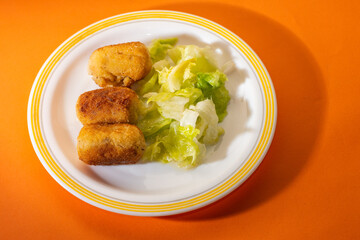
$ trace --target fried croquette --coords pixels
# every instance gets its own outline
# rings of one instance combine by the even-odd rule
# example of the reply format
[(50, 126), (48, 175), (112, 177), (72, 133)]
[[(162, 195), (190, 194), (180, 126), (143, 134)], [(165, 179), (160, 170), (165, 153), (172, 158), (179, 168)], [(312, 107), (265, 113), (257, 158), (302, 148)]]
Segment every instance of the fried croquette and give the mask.
[(129, 164), (133, 164), (139, 161), (143, 154), (145, 149), (145, 140), (143, 135), (139, 128), (134, 125), (128, 124), (109, 124), (101, 125), (98, 124), (94, 125), (87, 125), (82, 128), (77, 139), (77, 149), (80, 160), (90, 165), (106, 165)]
[(93, 79), (100, 87), (115, 86), (123, 86), (128, 87), (133, 83), (144, 78), (150, 71), (152, 67), (152, 64), (149, 52), (146, 46), (140, 42), (129, 42), (115, 45), (111, 45), (100, 48), (94, 51), (90, 57), (89, 64), (89, 72)]
[(76, 106), (76, 110), (77, 116), (80, 121), (83, 125), (89, 124), (118, 123), (136, 123), (138, 116), (137, 109), (140, 102), (137, 95), (134, 91), (129, 88), (123, 87), (110, 87), (90, 91), (83, 93), (78, 99)]

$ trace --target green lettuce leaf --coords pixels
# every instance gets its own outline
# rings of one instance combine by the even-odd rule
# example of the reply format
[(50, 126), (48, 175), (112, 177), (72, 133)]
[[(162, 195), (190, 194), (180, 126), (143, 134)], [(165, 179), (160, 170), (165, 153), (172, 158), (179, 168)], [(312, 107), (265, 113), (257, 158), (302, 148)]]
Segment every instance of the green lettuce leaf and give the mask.
[(162, 86), (161, 91), (173, 92), (178, 90), (182, 87), (184, 82), (189, 78), (193, 76), (189, 74), (189, 70), (188, 69), (192, 67), (193, 62), (192, 60), (188, 60), (180, 63), (172, 67), (168, 68), (164, 68), (160, 71), (158, 71), (159, 73), (159, 82)]
[(140, 96), (142, 96), (149, 92), (156, 92), (159, 90), (160, 86), (158, 83), (158, 74), (156, 71), (152, 70), (146, 77), (143, 81), (143, 85), (141, 86), (139, 91), (138, 91)]
[(163, 92), (151, 94), (152, 95), (148, 100), (147, 102), (151, 102), (153, 101), (157, 103), (161, 102), (165, 102), (176, 96), (182, 97), (188, 99), (186, 104), (185, 107), (187, 107), (190, 105), (192, 105), (198, 101), (198, 100), (203, 98), (203, 95), (201, 90), (197, 88), (191, 87), (187, 87), (189, 88), (184, 88), (174, 92)]
[(215, 105), (216, 112), (218, 116), (219, 120), (221, 123), (226, 116), (227, 114), (227, 106), (230, 100), (230, 96), (228, 90), (224, 87), (226, 86), (221, 86), (221, 87), (214, 89), (214, 90), (211, 95), (211, 98)]
[(200, 143), (196, 141), (196, 137), (199, 133), (199, 130), (191, 126), (181, 127), (177, 122), (173, 122), (168, 130), (164, 131), (159, 135), (157, 136), (155, 141), (147, 147), (144, 154), (144, 158), (153, 161), (161, 161), (166, 163), (173, 162), (177, 164), (178, 166), (187, 168), (196, 166), (199, 162), (199, 157), (204, 151), (204, 146)]
[(227, 114), (227, 106), (230, 99), (229, 93), (225, 87), (225, 83), (227, 80), (227, 76), (218, 70), (214, 72), (201, 72), (197, 74), (197, 80), (195, 86), (202, 90), (204, 97), (210, 99), (214, 102), (215, 106), (216, 112), (219, 118), (219, 122), (221, 122)]
[(154, 134), (155, 134), (160, 131), (169, 127), (172, 121), (171, 119), (165, 118), (160, 115), (157, 111), (151, 111), (142, 118), (137, 125), (142, 132), (143, 132), (144, 136), (146, 139)]
[(152, 102), (153, 101), (157, 104), (159, 113), (165, 118), (167, 118), (174, 119), (178, 121), (182, 118), (182, 114), (185, 109), (185, 105), (189, 102), (189, 98), (178, 96), (177, 96), (173, 93), (169, 93), (164, 92), (156, 94), (148, 99), (148, 103)]
[(173, 48), (174, 46), (177, 42), (178, 41), (177, 38), (171, 38), (167, 39), (160, 39), (153, 41), (149, 49), (150, 56), (153, 62), (154, 63), (165, 58), (167, 50)]

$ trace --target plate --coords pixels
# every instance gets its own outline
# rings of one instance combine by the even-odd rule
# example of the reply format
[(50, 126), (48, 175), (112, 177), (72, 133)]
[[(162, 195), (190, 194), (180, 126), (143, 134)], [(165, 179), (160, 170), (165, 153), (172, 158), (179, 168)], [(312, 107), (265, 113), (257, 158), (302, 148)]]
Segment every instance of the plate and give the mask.
[[(57, 182), (72, 194), (90, 204), (103, 209), (123, 214), (143, 216), (160, 216), (182, 213), (205, 206), (225, 196), (244, 182), (256, 169), (265, 155), (273, 138), (276, 122), (277, 109), (274, 89), (268, 73), (259, 58), (244, 41), (227, 29), (207, 19), (181, 12), (154, 10), (127, 13), (108, 18), (95, 23), (74, 34), (54, 51), (41, 68), (34, 82), (29, 99), (28, 108), (28, 127), (33, 146), (38, 157), (46, 169)], [(195, 44), (201, 46), (209, 46), (215, 49), (216, 58), (220, 67), (230, 61), (235, 65), (228, 75), (229, 80), (226, 84), (232, 98), (228, 107), (228, 115), (221, 124), (226, 132), (217, 145), (208, 149), (204, 163), (194, 169), (186, 170), (169, 165), (155, 162), (122, 166), (88, 166), (79, 160), (76, 151), (76, 138), (82, 126), (76, 117), (75, 106), (77, 99), (83, 92), (99, 88), (91, 79), (87, 71), (87, 65), (90, 54), (99, 47), (123, 42), (138, 41), (148, 44), (155, 38), (177, 37), (180, 44)]]

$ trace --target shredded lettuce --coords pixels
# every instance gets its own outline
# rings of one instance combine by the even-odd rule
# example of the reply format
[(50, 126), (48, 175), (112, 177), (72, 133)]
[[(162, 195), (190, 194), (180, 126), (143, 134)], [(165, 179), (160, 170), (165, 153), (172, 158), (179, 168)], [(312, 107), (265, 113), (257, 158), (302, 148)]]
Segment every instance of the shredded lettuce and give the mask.
[(216, 72), (198, 73), (197, 76), (196, 87), (202, 90), (204, 97), (210, 99), (214, 102), (217, 114), (220, 122), (222, 121), (227, 114), (226, 108), (230, 99), (229, 93), (225, 87), (225, 83), (227, 79), (226, 75), (218, 70), (214, 71)]
[(143, 133), (146, 139), (147, 138), (152, 135), (157, 133), (163, 129), (165, 129), (169, 127), (172, 121), (171, 119), (162, 117), (157, 111), (153, 111), (151, 112), (150, 112), (146, 115), (142, 119), (138, 124), (139, 129), (143, 132)]
[(199, 156), (204, 153), (204, 146), (196, 141), (196, 136), (199, 132), (199, 130), (191, 126), (180, 126), (177, 122), (173, 122), (170, 127), (170, 128), (165, 131), (162, 131), (156, 138), (154, 142), (147, 147), (144, 156), (147, 159), (151, 161), (160, 161), (166, 163), (171, 162), (175, 162), (178, 166), (183, 167), (190, 167), (198, 165), (200, 160)]
[[(180, 125), (183, 126), (189, 126), (196, 127), (196, 123), (199, 116), (199, 113), (195, 111), (188, 109), (186, 109), (183, 113), (183, 115), (180, 121)], [(196, 135), (199, 136), (200, 134)]]
[(167, 50), (172, 48), (177, 42), (178, 41), (177, 38), (171, 38), (167, 39), (158, 39), (153, 41), (149, 49), (149, 51), (151, 58), (153, 62), (154, 63), (163, 59), (167, 56), (166, 55)]
[(218, 126), (219, 119), (218, 118), (217, 113), (216, 115), (215, 105), (212, 100), (208, 99), (205, 100), (197, 103), (195, 107), (190, 108), (195, 111), (199, 114), (199, 120), (197, 123), (196, 128), (200, 130), (200, 133), (198, 137), (200, 141), (206, 144), (210, 145), (215, 144), (218, 140), (218, 138), (223, 132), (222, 128)]
[(138, 126), (143, 132), (147, 142), (147, 146), (143, 159), (150, 161), (160, 161), (166, 163), (172, 162), (183, 168), (194, 167), (200, 163), (205, 154), (206, 146), (215, 144), (224, 131), (218, 124), (228, 115), (226, 110), (230, 99), (229, 93), (225, 87), (227, 77), (217, 66), (213, 53), (209, 47), (202, 48), (194, 45), (182, 45), (176, 46), (177, 38), (154, 40), (149, 48), (150, 55), (153, 62), (153, 68), (146, 78), (140, 82), (136, 90), (142, 102)]
[(157, 92), (160, 87), (160, 85), (158, 83), (158, 74), (156, 71), (152, 70), (146, 77), (144, 80), (141, 80), (145, 83), (144, 84), (141, 89), (139, 94), (142, 96), (147, 93), (150, 92)]

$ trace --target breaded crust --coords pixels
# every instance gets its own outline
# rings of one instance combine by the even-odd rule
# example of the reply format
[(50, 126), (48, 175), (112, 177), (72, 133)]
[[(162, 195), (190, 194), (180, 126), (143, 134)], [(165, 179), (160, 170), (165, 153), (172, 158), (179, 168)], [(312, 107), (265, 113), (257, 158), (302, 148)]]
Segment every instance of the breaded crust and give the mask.
[(77, 116), (83, 125), (89, 124), (106, 123), (136, 123), (138, 116), (137, 109), (139, 105), (139, 100), (137, 95), (132, 89), (124, 87), (110, 87), (90, 91), (83, 93), (78, 99), (76, 106), (76, 110)]
[(100, 48), (94, 51), (90, 57), (89, 62), (89, 74), (92, 75), (93, 80), (101, 87), (112, 86), (129, 86), (133, 83), (145, 77), (150, 71), (152, 67), (152, 64), (149, 52), (145, 45), (140, 42), (131, 42), (114, 45), (111, 45)]
[(146, 147), (144, 137), (142, 133), (135, 125), (125, 124), (111, 124), (107, 125), (88, 125), (83, 127), (80, 132), (77, 140), (77, 148), (79, 159), (88, 164), (93, 165), (105, 165), (128, 164), (135, 164), (142, 156)]

